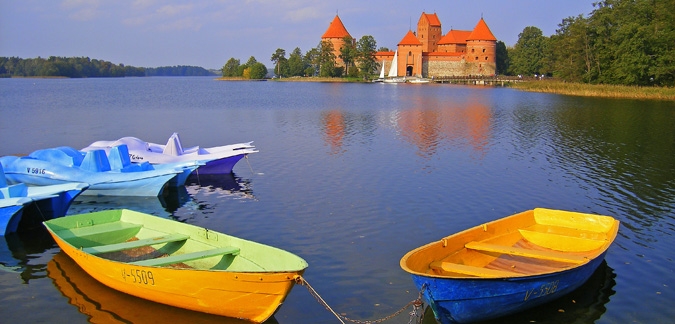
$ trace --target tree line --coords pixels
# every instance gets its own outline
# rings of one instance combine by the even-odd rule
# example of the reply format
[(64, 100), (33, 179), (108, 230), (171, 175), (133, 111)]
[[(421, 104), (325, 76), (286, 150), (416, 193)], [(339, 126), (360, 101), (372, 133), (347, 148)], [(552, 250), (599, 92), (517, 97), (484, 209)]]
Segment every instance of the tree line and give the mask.
[(60, 57), (52, 56), (46, 59), (40, 57), (36, 58), (23, 59), (16, 57), (0, 57), (0, 77), (60, 77), (77, 78), (100, 77), (133, 77), (156, 76), (204, 76), (215, 75), (214, 73), (201, 67), (193, 66), (172, 66), (152, 68), (147, 68), (128, 66), (121, 64), (114, 64), (110, 62), (86, 57)]
[[(322, 41), (315, 47), (303, 54), (300, 48), (296, 47), (287, 58), (285, 49), (278, 48), (271, 56), (271, 60), (274, 64), (273, 73), (279, 77), (309, 76), (332, 77), (361, 77), (365, 79), (374, 73), (379, 66), (374, 57), (376, 45), (375, 39), (367, 34), (357, 41), (349, 36), (343, 37), (344, 46), (341, 47), (339, 56), (335, 56), (333, 44), (328, 41)], [(229, 59), (222, 69), (222, 77), (239, 77), (255, 79), (264, 77), (261, 67), (259, 75), (252, 70), (255, 64), (263, 65), (251, 57), (246, 64), (240, 64), (240, 60), (233, 58)], [(337, 65), (336, 61), (338, 57), (345, 63), (344, 67)], [(379, 50), (389, 50), (383, 48)]]
[(507, 57), (503, 63), (508, 74), (515, 75), (547, 75), (566, 81), (596, 84), (608, 84), (642, 86), (675, 86), (675, 0), (607, 0), (594, 3), (594, 9), (588, 17), (580, 16), (564, 18), (553, 36), (545, 37), (539, 28), (531, 26), (524, 29), (514, 47), (507, 50)]

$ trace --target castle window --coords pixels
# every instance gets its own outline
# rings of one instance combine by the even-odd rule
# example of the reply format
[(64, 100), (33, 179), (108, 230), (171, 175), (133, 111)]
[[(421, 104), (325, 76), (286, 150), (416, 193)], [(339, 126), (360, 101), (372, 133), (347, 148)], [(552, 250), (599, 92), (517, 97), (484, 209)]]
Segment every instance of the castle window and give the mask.
[(476, 50), (472, 48), (472, 51), (470, 52), (474, 53), (475, 51)]
[(482, 51), (484, 54), (485, 50), (485, 49), (483, 49)]
[(476, 56), (475, 59), (477, 61), (480, 59)]
[(485, 58), (486, 62), (488, 59), (487, 55)]

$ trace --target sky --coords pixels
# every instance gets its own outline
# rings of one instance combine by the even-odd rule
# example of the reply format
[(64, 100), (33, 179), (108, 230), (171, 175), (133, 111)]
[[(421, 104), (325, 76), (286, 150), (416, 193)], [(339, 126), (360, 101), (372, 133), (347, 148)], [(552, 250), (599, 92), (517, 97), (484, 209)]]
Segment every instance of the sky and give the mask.
[(592, 12), (594, 0), (474, 0), (470, 1), (448, 0), (411, 1), (397, 0), (203, 0), (196, 1), (163, 0), (0, 0), (0, 56), (30, 58), (55, 56), (72, 57), (88, 57), (136, 67), (153, 67), (183, 65), (199, 66), (209, 69), (219, 69), (231, 58), (239, 59), (243, 65), (252, 56), (269, 68), (273, 66), (271, 58), (278, 48), (285, 49), (287, 58), (296, 47), (304, 53), (318, 45), (324, 32), (337, 13), (352, 37), (358, 39), (369, 34), (375, 39), (378, 47), (394, 48), (411, 28), (414, 32), (421, 13), (436, 13), (441, 21), (443, 35), (451, 29), (472, 30), (482, 17), (497, 39), (512, 47), (525, 27), (532, 26), (539, 28), (545, 37), (553, 35), (564, 18), (581, 15), (587, 16)]

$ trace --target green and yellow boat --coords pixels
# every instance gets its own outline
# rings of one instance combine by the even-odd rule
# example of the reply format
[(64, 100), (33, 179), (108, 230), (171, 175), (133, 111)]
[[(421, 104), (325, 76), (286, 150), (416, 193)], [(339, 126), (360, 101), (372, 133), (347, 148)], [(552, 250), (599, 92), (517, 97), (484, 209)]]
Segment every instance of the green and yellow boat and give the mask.
[(256, 322), (263, 322), (273, 315), (284, 301), (297, 280), (308, 266), (305, 260), (289, 252), (277, 248), (231, 236), (196, 226), (125, 209), (74, 215), (47, 221), (44, 224), (60, 248), (88, 274), (105, 285), (122, 292), (152, 301), (186, 309)]

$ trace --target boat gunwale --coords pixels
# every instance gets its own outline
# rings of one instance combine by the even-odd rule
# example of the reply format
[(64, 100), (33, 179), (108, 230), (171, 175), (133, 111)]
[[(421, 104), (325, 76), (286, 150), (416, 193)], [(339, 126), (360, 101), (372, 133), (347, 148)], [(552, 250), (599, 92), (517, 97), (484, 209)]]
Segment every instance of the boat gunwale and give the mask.
[[(609, 216), (591, 214), (587, 214), (542, 208), (535, 208), (491, 221), (468, 228), (437, 240), (418, 247), (406, 253), (400, 260), (400, 267), (405, 271), (415, 276), (441, 279), (464, 280), (503, 280), (524, 279), (558, 274), (577, 269), (584, 266), (598, 257), (604, 255), (617, 236), (620, 222)], [(444, 249), (447, 244), (455, 238), (470, 234), (475, 231), (482, 230), (487, 232), (487, 228), (492, 228), (510, 218), (523, 217), (527, 217), (526, 214), (531, 213), (531, 217), (534, 222), (532, 225), (538, 225), (536, 214), (537, 210), (544, 213), (559, 212), (571, 215), (586, 215), (611, 219), (612, 223), (607, 227), (607, 231), (603, 232), (606, 236), (603, 244), (593, 251), (593, 253), (582, 254), (571, 252), (567, 253), (561, 250), (561, 253), (572, 255), (580, 255), (585, 256), (586, 260), (570, 267), (553, 269), (549, 271), (544, 271), (533, 273), (522, 273), (514, 272), (513, 276), (475, 276), (450, 272), (437, 273), (431, 266), (434, 262), (444, 262), (447, 257), (464, 250), (468, 250), (467, 246), (471, 241), (460, 243), (463, 246), (457, 246), (457, 249), (448, 250), (444, 258), (437, 258), (425, 263), (426, 267), (425, 272), (414, 270), (408, 265), (410, 258), (426, 250), (434, 249), (438, 245), (442, 245)], [(488, 235), (481, 237), (485, 240), (489, 240), (495, 237)], [(485, 265), (484, 267), (472, 266), (474, 267), (492, 270)], [(482, 252), (485, 253), (499, 253), (497, 252)], [(518, 231), (523, 228), (517, 228)], [(509, 253), (500, 253), (506, 255)]]

